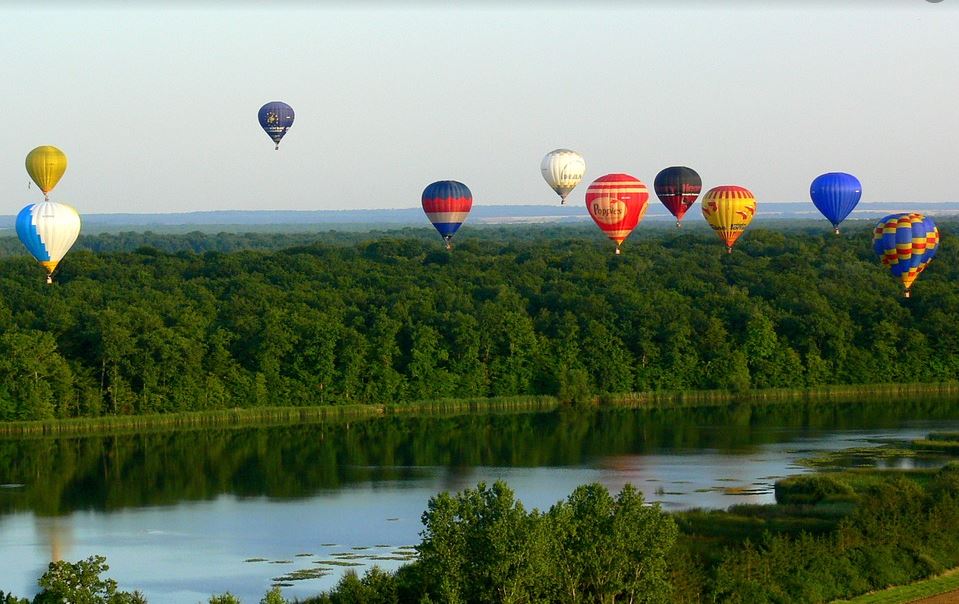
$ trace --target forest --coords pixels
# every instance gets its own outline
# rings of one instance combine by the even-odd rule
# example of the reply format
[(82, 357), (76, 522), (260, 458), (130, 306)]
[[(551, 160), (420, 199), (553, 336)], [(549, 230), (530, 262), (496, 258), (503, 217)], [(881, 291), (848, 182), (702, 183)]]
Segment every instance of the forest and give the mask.
[(880, 264), (870, 248), (871, 224), (859, 223), (837, 237), (823, 227), (752, 228), (728, 255), (713, 234), (703, 229), (650, 228), (633, 233), (620, 257), (598, 232), (577, 227), (508, 227), (463, 229), (450, 253), (425, 228), (367, 233), (207, 235), (104, 234), (83, 238), (63, 262), (53, 285), (45, 285), (41, 269), (7, 239), (0, 240), (0, 420), (20, 420), (160, 413), (262, 406), (376, 403), (400, 404), (427, 399), (549, 394), (566, 401), (582, 401), (603, 393), (721, 389), (800, 388), (829, 384), (954, 382), (959, 366), (959, 296), (955, 290), (957, 245), (947, 222), (937, 257), (904, 300), (900, 285)]

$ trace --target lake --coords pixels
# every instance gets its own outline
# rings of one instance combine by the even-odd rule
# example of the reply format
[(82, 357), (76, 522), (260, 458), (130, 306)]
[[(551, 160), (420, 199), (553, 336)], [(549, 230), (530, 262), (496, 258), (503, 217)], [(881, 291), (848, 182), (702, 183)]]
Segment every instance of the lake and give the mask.
[[(402, 416), (311, 424), (151, 432), (105, 436), (1, 438), (0, 454), (0, 590), (32, 597), (37, 579), (53, 557), (73, 561), (96, 554), (105, 555), (110, 568), (106, 575), (117, 580), (123, 590), (141, 589), (151, 603), (206, 602), (211, 594), (230, 591), (248, 603), (256, 603), (275, 581), (285, 582), (284, 597), (305, 597), (331, 587), (346, 567), (361, 570), (371, 563), (395, 569), (419, 540), (420, 516), (431, 496), (443, 490), (456, 491), (501, 479), (507, 481), (527, 508), (547, 508), (581, 484), (598, 481), (615, 492), (628, 482), (668, 510), (774, 502), (773, 483), (781, 477), (806, 470), (795, 462), (814, 453), (921, 437), (933, 430), (959, 430), (959, 402), (904, 401), (892, 403), (812, 405), (740, 405), (668, 410), (607, 409), (417, 417)], [(327, 569), (327, 576), (302, 580), (281, 579), (293, 571)], [(925, 462), (910, 459), (886, 461), (896, 466)]]

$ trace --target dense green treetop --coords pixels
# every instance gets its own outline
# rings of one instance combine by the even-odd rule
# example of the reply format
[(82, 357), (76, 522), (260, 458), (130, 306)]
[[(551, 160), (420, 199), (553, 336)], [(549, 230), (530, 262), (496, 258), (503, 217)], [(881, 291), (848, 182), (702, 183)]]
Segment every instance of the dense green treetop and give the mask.
[[(53, 286), (44, 285), (42, 271), (26, 255), (0, 259), (0, 420), (329, 403), (394, 403), (432, 398), (551, 393), (572, 401), (597, 393), (663, 390), (798, 387), (840, 383), (953, 381), (959, 369), (959, 303), (955, 241), (945, 224), (940, 253), (915, 285), (913, 299), (902, 299), (899, 283), (872, 256), (869, 228), (860, 225), (839, 237), (805, 228), (787, 231), (754, 228), (728, 256), (711, 232), (652, 229), (634, 234), (618, 258), (602, 235), (572, 228), (522, 229), (479, 229), (463, 233), (452, 253), (417, 229), (309, 243), (292, 235), (250, 235), (268, 240), (261, 250), (216, 251), (220, 235), (161, 235), (169, 252), (146, 246), (130, 251), (76, 251), (67, 256)], [(273, 249), (286, 236), (293, 247)]]

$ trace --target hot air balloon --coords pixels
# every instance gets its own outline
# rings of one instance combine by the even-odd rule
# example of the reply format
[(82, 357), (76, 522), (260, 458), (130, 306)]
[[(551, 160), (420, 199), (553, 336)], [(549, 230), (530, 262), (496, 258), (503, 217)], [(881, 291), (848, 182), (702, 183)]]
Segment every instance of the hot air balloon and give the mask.
[(28, 205), (19, 212), (16, 222), (16, 231), (21, 241), (27, 249), (47, 271), (47, 283), (52, 283), (52, 275), (60, 261), (75, 242), (80, 232), (80, 218), (75, 209), (68, 205), (54, 202), (45, 201), (40, 203)]
[(674, 166), (666, 168), (658, 173), (654, 182), (654, 189), (662, 204), (675, 216), (677, 228), (681, 226), (681, 220), (686, 212), (696, 200), (702, 188), (702, 182), (698, 173), (691, 168)]
[(451, 240), (468, 215), (472, 205), (472, 196), (468, 187), (459, 181), (448, 180), (433, 182), (424, 189), (422, 196), (422, 207), (428, 218), (444, 240), (448, 250), (452, 249)]
[(904, 287), (904, 297), (910, 297), (911, 287), (918, 275), (923, 272), (936, 253), (939, 243), (939, 231), (932, 219), (918, 213), (897, 213), (882, 218), (875, 226), (873, 238), (873, 249), (880, 257), (882, 264), (888, 267), (894, 276), (899, 277)]
[(618, 173), (605, 175), (592, 182), (586, 193), (586, 205), (590, 214), (601, 230), (616, 243), (616, 254), (621, 254), (620, 246), (642, 219), (648, 207), (648, 190), (643, 182), (627, 174)]
[(268, 136), (274, 141), (276, 150), (278, 150), (279, 143), (294, 122), (294, 110), (287, 104), (280, 101), (273, 101), (265, 104), (259, 109), (258, 116), (259, 123)]
[(61, 150), (53, 146), (43, 145), (35, 148), (27, 154), (25, 162), (26, 170), (33, 181), (44, 194), (45, 200), (49, 200), (48, 195), (61, 179), (67, 167), (67, 157)]
[(728, 185), (711, 188), (705, 195), (702, 201), (702, 211), (704, 217), (712, 228), (724, 242), (727, 248), (727, 252), (731, 253), (734, 244), (751, 221), (756, 212), (756, 201), (751, 191), (739, 186)]
[(823, 174), (814, 179), (810, 188), (810, 196), (815, 206), (833, 225), (835, 234), (839, 235), (839, 224), (848, 216), (858, 203), (862, 194), (861, 182), (854, 176), (846, 173), (835, 172)]
[(578, 153), (568, 149), (556, 149), (546, 154), (541, 163), (541, 171), (545, 180), (554, 191), (561, 196), (561, 204), (565, 204), (568, 194), (582, 181), (586, 168), (585, 159)]

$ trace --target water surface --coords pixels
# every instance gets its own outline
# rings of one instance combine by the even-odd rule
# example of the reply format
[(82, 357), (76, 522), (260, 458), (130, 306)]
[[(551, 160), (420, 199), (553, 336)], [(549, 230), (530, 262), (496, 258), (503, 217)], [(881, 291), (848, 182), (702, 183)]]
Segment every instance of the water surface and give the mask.
[[(547, 508), (581, 484), (599, 481), (615, 492), (628, 482), (669, 510), (693, 507), (726, 507), (737, 502), (772, 503), (775, 480), (805, 470), (795, 461), (812, 453), (921, 437), (933, 430), (959, 430), (959, 402), (904, 402), (895, 404), (796, 406), (788, 405), (640, 411), (624, 409), (425, 417), (397, 417), (306, 425), (184, 431), (88, 437), (2, 439), (0, 443), (0, 588), (32, 596), (36, 579), (54, 556), (73, 561), (95, 554), (104, 555), (122, 589), (141, 589), (151, 602), (205, 602), (211, 594), (229, 591), (255, 604), (278, 576), (330, 559), (395, 568), (403, 547), (419, 542), (420, 516), (431, 496), (442, 490), (458, 491), (482, 481), (506, 480), (527, 507)], [(283, 590), (286, 597), (305, 597), (333, 586), (344, 567), (335, 565), (327, 577), (296, 582)]]

